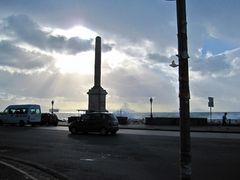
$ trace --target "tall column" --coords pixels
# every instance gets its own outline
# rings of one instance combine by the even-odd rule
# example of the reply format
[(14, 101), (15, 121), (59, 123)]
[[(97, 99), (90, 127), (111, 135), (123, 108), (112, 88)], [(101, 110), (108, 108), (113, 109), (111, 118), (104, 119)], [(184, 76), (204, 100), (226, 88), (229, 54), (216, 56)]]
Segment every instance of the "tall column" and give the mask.
[(101, 86), (101, 37), (97, 36), (95, 42), (95, 69), (94, 82), (94, 86)]
[(107, 112), (106, 107), (106, 98), (107, 92), (101, 86), (101, 39), (98, 35), (96, 38), (95, 45), (95, 66), (94, 73), (94, 86), (88, 91), (89, 99), (88, 112)]

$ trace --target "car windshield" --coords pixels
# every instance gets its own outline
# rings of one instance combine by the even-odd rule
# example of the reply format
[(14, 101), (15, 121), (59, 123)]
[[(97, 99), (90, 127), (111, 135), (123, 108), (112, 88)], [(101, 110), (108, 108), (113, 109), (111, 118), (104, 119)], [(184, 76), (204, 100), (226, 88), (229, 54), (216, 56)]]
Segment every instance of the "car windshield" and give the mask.
[(109, 114), (109, 115), (114, 121), (118, 121), (116, 117), (117, 116), (112, 115), (114, 114)]

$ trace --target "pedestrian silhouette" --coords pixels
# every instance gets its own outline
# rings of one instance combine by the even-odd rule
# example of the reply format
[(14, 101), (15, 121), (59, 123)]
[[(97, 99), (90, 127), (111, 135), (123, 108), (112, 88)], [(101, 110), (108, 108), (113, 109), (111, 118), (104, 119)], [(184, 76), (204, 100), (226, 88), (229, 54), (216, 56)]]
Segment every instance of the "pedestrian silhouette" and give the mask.
[(227, 118), (227, 113), (225, 112), (222, 118), (222, 126), (226, 126)]

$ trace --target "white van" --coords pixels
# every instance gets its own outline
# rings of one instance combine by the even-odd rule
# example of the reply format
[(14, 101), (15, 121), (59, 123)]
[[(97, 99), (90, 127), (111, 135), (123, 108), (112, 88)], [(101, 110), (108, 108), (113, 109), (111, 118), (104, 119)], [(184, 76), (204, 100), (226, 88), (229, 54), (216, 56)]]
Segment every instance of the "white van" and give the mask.
[(30, 125), (39, 124), (41, 121), (41, 110), (40, 105), (32, 104), (27, 104), (23, 105), (9, 105), (0, 115), (0, 125), (3, 124), (20, 124), (18, 125), (23, 126), (26, 124), (32, 124)]

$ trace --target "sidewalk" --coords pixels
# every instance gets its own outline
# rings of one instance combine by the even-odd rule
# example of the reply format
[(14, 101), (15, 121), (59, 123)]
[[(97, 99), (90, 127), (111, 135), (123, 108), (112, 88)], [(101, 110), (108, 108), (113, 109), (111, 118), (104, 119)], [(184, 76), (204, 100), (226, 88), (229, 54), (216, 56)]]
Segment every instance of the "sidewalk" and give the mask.
[[(204, 132), (221, 133), (240, 133), (240, 126), (212, 126), (209, 125), (205, 126), (190, 126), (191, 132)], [(148, 130), (153, 130), (170, 131), (179, 131), (179, 126), (175, 126), (159, 125), (154, 125), (136, 124), (129, 124), (125, 125), (119, 125), (119, 128), (122, 129), (131, 129)]]

